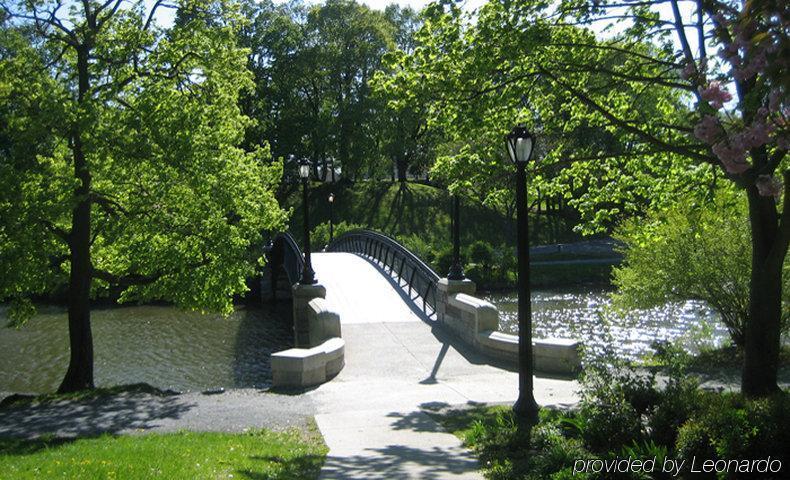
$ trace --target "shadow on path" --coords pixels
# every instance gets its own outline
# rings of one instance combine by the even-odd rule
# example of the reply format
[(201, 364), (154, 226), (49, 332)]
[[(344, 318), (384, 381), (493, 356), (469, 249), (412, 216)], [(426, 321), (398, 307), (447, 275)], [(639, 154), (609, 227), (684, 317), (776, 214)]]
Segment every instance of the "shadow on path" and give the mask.
[(106, 433), (112, 434), (137, 430), (147, 430), (157, 427), (160, 421), (179, 418), (196, 405), (180, 400), (178, 395), (162, 396), (143, 394), (124, 394), (116, 396), (105, 397), (84, 401), (58, 401), (50, 403), (29, 406), (9, 407), (0, 410), (0, 437), (17, 438), (34, 438), (47, 433), (59, 437), (95, 436)]
[[(419, 478), (425, 480), (433, 480), (446, 479), (450, 475), (458, 476), (471, 472), (477, 472), (478, 464), (476, 460), (467, 454), (463, 448), (458, 447), (460, 455), (448, 454), (448, 449), (435, 447), (418, 448), (401, 445), (390, 445), (385, 447), (367, 449), (363, 455), (340, 456), (328, 455), (322, 471), (323, 478), (332, 479), (398, 479)], [(415, 469), (419, 469), (419, 476), (415, 478), (414, 473)]]

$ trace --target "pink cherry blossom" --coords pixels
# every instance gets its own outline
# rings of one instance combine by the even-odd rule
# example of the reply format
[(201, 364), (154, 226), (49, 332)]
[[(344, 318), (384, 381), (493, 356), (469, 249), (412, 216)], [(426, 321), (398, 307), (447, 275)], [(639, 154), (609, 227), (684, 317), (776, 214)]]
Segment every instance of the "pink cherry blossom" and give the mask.
[(773, 129), (765, 122), (764, 117), (758, 116), (750, 127), (746, 127), (743, 131), (733, 136), (733, 143), (746, 150), (762, 146), (769, 142), (770, 140), (769, 136)]
[(749, 169), (751, 165), (746, 160), (746, 151), (741, 145), (733, 145), (732, 142), (721, 141), (712, 146), (712, 151), (722, 163), (726, 171), (733, 174), (739, 174), (744, 172)]
[(702, 89), (700, 93), (703, 100), (708, 101), (711, 106), (716, 109), (722, 109), (723, 104), (731, 100), (732, 96), (726, 89), (721, 86), (720, 82), (716, 81), (711, 81), (707, 88)]
[(759, 193), (762, 196), (772, 196), (778, 199), (781, 194), (782, 190), (782, 183), (771, 175), (759, 175), (755, 183)]
[(752, 55), (751, 59), (747, 65), (742, 67), (732, 62), (734, 68), (733, 75), (736, 80), (745, 80), (751, 78), (759, 72), (764, 70), (767, 66), (767, 61), (766, 50), (762, 48)]
[(720, 135), (722, 129), (717, 119), (711, 115), (705, 115), (701, 120), (694, 128), (694, 135), (700, 140), (710, 145), (714, 143)]

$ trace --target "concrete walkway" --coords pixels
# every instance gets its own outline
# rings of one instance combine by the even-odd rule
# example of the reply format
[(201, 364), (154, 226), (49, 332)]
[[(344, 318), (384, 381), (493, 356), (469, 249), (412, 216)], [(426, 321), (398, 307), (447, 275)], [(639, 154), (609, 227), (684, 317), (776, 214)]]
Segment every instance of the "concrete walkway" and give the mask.
[[(517, 373), (489, 366), (486, 359), (467, 349), (441, 329), (433, 326), (411, 307), (376, 266), (358, 256), (342, 253), (320, 253), (312, 258), (318, 281), (327, 286), (327, 300), (341, 315), (342, 335), (346, 343), (346, 367), (336, 378), (307, 394), (316, 409), (316, 421), (330, 450), (321, 479), (481, 479), (476, 461), (455, 436), (446, 432), (422, 410), (469, 403), (514, 402), (517, 396)], [(572, 404), (578, 400), (576, 381), (535, 378), (535, 395), (540, 404)]]

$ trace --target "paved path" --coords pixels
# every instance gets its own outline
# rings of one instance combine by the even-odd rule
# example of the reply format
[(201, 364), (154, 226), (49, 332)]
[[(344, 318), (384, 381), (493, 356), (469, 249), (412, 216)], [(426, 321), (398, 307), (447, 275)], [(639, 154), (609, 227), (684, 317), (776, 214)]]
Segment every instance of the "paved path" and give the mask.
[[(422, 409), (480, 402), (513, 402), (517, 396), (517, 374), (487, 365), (485, 358), (465, 348), (441, 329), (434, 328), (409, 306), (377, 267), (358, 256), (342, 253), (314, 254), (313, 263), (319, 281), (327, 287), (327, 301), (341, 313), (342, 335), (346, 343), (346, 366), (336, 378), (307, 394), (317, 410), (316, 421), (330, 449), (321, 479), (480, 479), (476, 461), (454, 436), (443, 431), (440, 426), (424, 413)], [(569, 404), (577, 401), (575, 382), (537, 378), (535, 385), (537, 401), (543, 404)]]

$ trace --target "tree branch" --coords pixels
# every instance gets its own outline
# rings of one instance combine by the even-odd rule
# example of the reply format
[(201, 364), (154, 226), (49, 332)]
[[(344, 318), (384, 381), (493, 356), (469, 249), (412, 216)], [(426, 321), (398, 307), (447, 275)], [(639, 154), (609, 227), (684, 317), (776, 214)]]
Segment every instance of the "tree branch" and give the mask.
[[(158, 272), (148, 275), (135, 274), (121, 275), (116, 275), (104, 270), (98, 269), (92, 267), (92, 275), (93, 277), (104, 281), (112, 285), (115, 285), (123, 288), (132, 286), (143, 285), (148, 285), (168, 275), (171, 275), (177, 272)], [(199, 262), (184, 265), (184, 269), (191, 269), (205, 266), (211, 263), (206, 257)]]
[(580, 91), (563, 82), (559, 78), (543, 67), (538, 64), (538, 67), (542, 74), (551, 79), (583, 103), (602, 115), (613, 124), (621, 128), (666, 151), (676, 153), (700, 161), (713, 164), (717, 163), (713, 157), (706, 155), (675, 145), (665, 142), (638, 128), (624, 120), (619, 118), (610, 112), (605, 108)]

